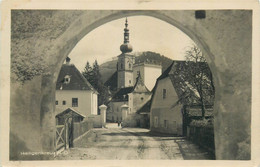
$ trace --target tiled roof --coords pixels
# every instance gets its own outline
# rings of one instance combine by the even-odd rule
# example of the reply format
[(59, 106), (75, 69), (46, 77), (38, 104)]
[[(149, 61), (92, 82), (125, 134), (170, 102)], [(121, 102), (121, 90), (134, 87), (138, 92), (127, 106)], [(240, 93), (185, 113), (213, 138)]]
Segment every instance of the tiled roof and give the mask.
[[(175, 89), (181, 103), (186, 105), (197, 104), (199, 103), (199, 95), (197, 91), (193, 82), (187, 82), (187, 78), (189, 77), (185, 71), (193, 62), (179, 61), (174, 61), (157, 80), (157, 82), (167, 77), (169, 77)], [(213, 98), (211, 97), (207, 97), (208, 99), (204, 102), (207, 104), (212, 104), (213, 102)], [(204, 63), (205, 64), (201, 63), (201, 68), (208, 68), (208, 70), (210, 70), (208, 66)]]
[(118, 90), (115, 94), (112, 99), (112, 101), (128, 101), (128, 93), (133, 93), (131, 92), (138, 93), (151, 93), (147, 88), (143, 82), (143, 81), (140, 75), (138, 76), (140, 77), (138, 77), (136, 82), (134, 86), (130, 87), (122, 88)]
[[(60, 71), (56, 85), (56, 90), (91, 90), (96, 91), (93, 87), (87, 80), (78, 70), (73, 64), (63, 64)], [(65, 80), (65, 76), (69, 76), (70, 77), (70, 81), (66, 83)]]
[[(201, 106), (190, 106), (192, 107), (187, 107), (186, 110), (187, 115), (190, 117), (201, 117), (202, 115), (202, 113)], [(213, 108), (212, 106), (210, 107), (206, 107), (205, 110), (205, 115), (206, 117), (213, 116)]]
[(110, 87), (110, 91), (111, 89), (112, 91), (117, 89), (117, 82), (118, 78), (117, 80), (118, 77), (117, 72), (118, 71), (114, 72), (111, 76), (104, 84), (105, 86)]
[(151, 99), (149, 100), (138, 110), (137, 111), (136, 113), (139, 114), (143, 114), (150, 113), (151, 101)]
[(136, 82), (133, 89), (133, 92), (138, 93), (150, 93), (150, 92), (146, 86), (145, 85), (141, 76), (140, 74), (137, 78)]
[(133, 87), (125, 87), (127, 88), (122, 88), (118, 90), (115, 94), (112, 99), (112, 101), (128, 101), (128, 93), (131, 93), (133, 91)]
[(72, 113), (83, 118), (87, 117), (76, 110), (72, 108), (67, 108), (67, 109), (57, 114), (56, 117), (61, 117), (66, 116), (69, 112), (73, 112)]

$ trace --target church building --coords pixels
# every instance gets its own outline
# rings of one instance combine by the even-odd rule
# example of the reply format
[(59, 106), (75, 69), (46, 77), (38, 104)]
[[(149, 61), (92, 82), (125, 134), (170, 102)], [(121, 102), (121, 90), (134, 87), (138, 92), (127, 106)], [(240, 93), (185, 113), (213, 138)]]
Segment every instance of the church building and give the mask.
[(134, 56), (129, 52), (132, 52), (133, 48), (131, 44), (129, 42), (129, 32), (127, 18), (126, 20), (124, 32), (124, 42), (120, 47), (121, 52), (122, 52), (118, 57), (117, 71), (118, 77), (117, 83), (118, 89), (132, 86), (134, 85), (133, 80), (133, 65), (135, 60)]
[[(111, 80), (108, 80), (107, 83), (116, 83), (117, 87), (115, 92), (109, 104), (109, 109), (107, 113), (107, 120), (112, 122), (123, 121), (126, 126), (139, 126), (140, 122), (139, 118), (136, 112), (145, 104), (150, 100), (152, 95), (151, 90), (153, 88), (156, 81), (157, 77), (161, 75), (161, 65), (149, 65), (149, 63), (145, 63), (135, 64), (135, 56), (131, 53), (133, 49), (132, 45), (129, 42), (129, 35), (128, 22), (126, 18), (124, 32), (124, 43), (120, 47), (121, 53), (118, 57), (117, 67), (117, 71), (112, 75)], [(128, 106), (128, 111), (127, 115), (128, 119), (123, 120), (122, 115), (121, 106), (126, 105)], [(106, 86), (112, 87), (116, 86), (112, 84)], [(150, 86), (147, 88), (146, 84)]]

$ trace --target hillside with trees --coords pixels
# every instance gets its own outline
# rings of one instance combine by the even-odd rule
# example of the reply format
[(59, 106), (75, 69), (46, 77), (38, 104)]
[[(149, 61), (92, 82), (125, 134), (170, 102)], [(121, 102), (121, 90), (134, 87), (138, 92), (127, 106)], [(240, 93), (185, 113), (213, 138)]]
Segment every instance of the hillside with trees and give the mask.
[[(133, 54), (136, 56), (135, 62), (137, 63), (146, 62), (154, 62), (162, 64), (162, 72), (163, 72), (169, 67), (172, 62), (172, 59), (169, 58), (159, 54), (160, 53), (150, 52), (152, 51), (148, 51), (144, 52), (137, 52)], [(104, 82), (107, 81), (108, 78), (112, 76), (112, 75), (116, 70), (117, 63), (117, 59), (113, 59), (113, 60), (106, 62), (100, 65), (100, 73), (102, 77), (102, 81)]]

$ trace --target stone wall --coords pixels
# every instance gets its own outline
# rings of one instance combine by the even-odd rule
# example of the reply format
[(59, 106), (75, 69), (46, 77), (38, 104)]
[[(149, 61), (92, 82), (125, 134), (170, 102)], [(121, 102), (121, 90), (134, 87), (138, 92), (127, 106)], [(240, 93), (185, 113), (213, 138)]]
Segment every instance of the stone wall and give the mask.
[(94, 128), (101, 128), (102, 127), (101, 116), (102, 115), (91, 115), (89, 116), (84, 119), (84, 120), (88, 121), (92, 123)]

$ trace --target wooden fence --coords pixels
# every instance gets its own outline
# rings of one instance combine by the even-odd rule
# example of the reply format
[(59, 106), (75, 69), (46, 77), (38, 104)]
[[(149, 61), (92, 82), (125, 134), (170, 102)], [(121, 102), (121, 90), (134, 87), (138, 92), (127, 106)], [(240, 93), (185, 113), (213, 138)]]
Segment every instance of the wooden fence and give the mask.
[(66, 139), (67, 139), (66, 136), (66, 126), (64, 125), (57, 125), (56, 128), (56, 136), (55, 141), (56, 151), (62, 149), (64, 147), (65, 149), (66, 143), (67, 142)]
[[(65, 122), (65, 125), (56, 125), (56, 129), (55, 144), (56, 151), (58, 151), (62, 149), (66, 149), (70, 147), (73, 147), (73, 141), (77, 138), (81, 136), (91, 129), (93, 128), (93, 122), (89, 121), (84, 121), (71, 124), (68, 124), (66, 120)], [(68, 132), (72, 130), (72, 133)]]

